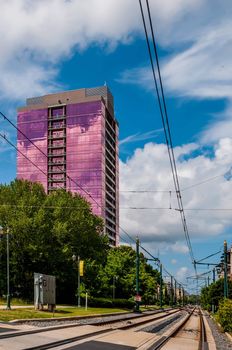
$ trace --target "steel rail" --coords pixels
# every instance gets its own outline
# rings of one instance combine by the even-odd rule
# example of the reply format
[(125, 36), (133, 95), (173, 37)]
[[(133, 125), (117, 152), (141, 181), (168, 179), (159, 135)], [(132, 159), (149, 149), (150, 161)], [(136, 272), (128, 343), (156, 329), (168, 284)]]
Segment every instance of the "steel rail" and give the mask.
[(162, 348), (170, 339), (171, 338), (175, 336), (184, 326), (190, 318), (195, 310), (195, 307), (177, 326), (168, 336), (162, 336), (147, 349), (148, 350), (158, 350)]
[[(93, 336), (111, 332), (117, 330), (115, 329), (125, 330), (130, 328), (137, 327), (140, 325), (161, 319), (176, 313), (180, 311), (182, 309), (178, 309), (171, 313), (168, 313), (164, 315), (148, 319), (149, 320), (142, 320), (133, 324), (129, 324), (117, 327), (113, 329), (111, 328), (94, 332), (90, 333), (92, 334), (87, 334), (66, 339), (57, 341), (47, 344), (37, 346), (33, 347), (27, 348), (27, 350), (45, 350), (71, 343), (84, 339), (92, 338)], [(104, 324), (104, 322), (100, 325), (106, 325), (108, 324), (107, 320)], [(98, 326), (99, 326), (99, 322), (98, 324), (93, 324)], [(114, 323), (117, 323), (116, 320)], [(111, 325), (113, 322), (110, 322)]]
[(199, 310), (200, 324), (200, 334), (199, 345), (198, 350), (207, 350), (209, 349), (207, 341), (206, 331), (205, 326), (203, 315), (201, 310)]
[[(138, 315), (133, 314), (132, 317), (112, 319), (113, 320), (104, 320), (96, 323), (96, 322), (89, 321), (88, 323), (71, 324), (51, 326), (42, 328), (23, 331), (18, 330), (10, 333), (8, 332), (4, 334), (0, 334), (0, 340), (3, 339), (16, 337), (35, 334), (40, 333), (63, 329), (83, 326), (88, 325), (97, 326), (101, 326), (111, 324), (120, 323), (118, 322), (128, 321), (140, 318), (142, 318), (154, 315), (154, 316), (160, 314), (158, 313), (167, 312), (167, 314), (162, 316), (158, 316), (156, 319), (164, 318), (165, 317), (173, 314), (177, 312), (182, 309), (175, 309), (178, 311), (172, 312), (168, 312), (174, 310), (172, 309), (161, 309), (145, 314), (136, 314)], [(103, 317), (109, 317), (109, 315), (98, 315), (100, 316), (96, 316), (96, 318)], [(61, 317), (60, 319), (61, 323), (63, 321)], [(146, 322), (144, 320), (140, 322), (143, 324), (142, 322)], [(132, 324), (128, 325), (128, 329), (130, 325)], [(76, 320), (80, 320), (82, 319), (78, 319)]]
[[(125, 330), (133, 327), (137, 327), (146, 323), (149, 323), (153, 321), (159, 320), (172, 315), (176, 313), (181, 311), (181, 308), (175, 310), (172, 312), (168, 312), (164, 315), (156, 315), (166, 311), (162, 310), (158, 310), (160, 311), (149, 315), (145, 314), (144, 316), (139, 315), (132, 317), (134, 318), (121, 319), (121, 321), (127, 321), (146, 317), (155, 316), (145, 320), (139, 320), (138, 322), (119, 326), (113, 329), (110, 327), (106, 329), (97, 330), (97, 326), (95, 331), (90, 334), (77, 335), (77, 336), (65, 339), (55, 341), (47, 344), (30, 347), (27, 347), (27, 350), (44, 350), (49, 349), (63, 345), (75, 342), (80, 340), (87, 339), (96, 335), (100, 335), (106, 333), (112, 332), (116, 329)], [(116, 323), (116, 324), (120, 322), (118, 318), (117, 320), (109, 320), (103, 321), (99, 323), (93, 323), (73, 325), (66, 325), (58, 327), (49, 327), (48, 329), (44, 329), (25, 331), (18, 333), (17, 332), (8, 334), (1, 335), (0, 338), (1, 339), (20, 336), (25, 335), (30, 335), (36, 333), (43, 333), (58, 329), (71, 328), (88, 325), (100, 326), (105, 325)]]
[[(176, 328), (168, 335), (166, 336), (162, 336), (154, 343), (147, 349), (149, 350), (160, 350), (171, 338), (176, 336), (181, 330), (182, 329), (193, 314), (195, 310), (195, 307), (184, 320), (178, 324)], [(200, 324), (199, 329), (200, 336), (199, 337), (198, 349), (196, 350), (209, 350), (206, 334), (205, 326), (203, 316), (201, 311), (200, 309), (198, 310), (199, 316), (199, 320)]]

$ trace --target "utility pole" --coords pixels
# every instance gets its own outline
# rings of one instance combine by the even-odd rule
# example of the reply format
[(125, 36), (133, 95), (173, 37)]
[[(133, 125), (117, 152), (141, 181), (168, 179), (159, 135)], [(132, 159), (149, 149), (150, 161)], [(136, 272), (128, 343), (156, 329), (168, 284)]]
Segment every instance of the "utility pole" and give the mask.
[(224, 244), (224, 298), (228, 298), (228, 288), (227, 271), (227, 243), (225, 239)]
[(213, 270), (213, 283), (215, 283), (215, 267)]
[[(215, 305), (213, 301), (212, 304), (212, 313), (215, 313)], [(215, 283), (215, 269), (214, 267), (212, 273), (213, 271), (213, 283)]]
[(162, 265), (160, 262), (160, 308), (162, 308), (163, 302), (162, 297), (163, 297), (162, 293), (163, 295), (163, 289), (162, 291), (163, 287), (162, 274)]
[(80, 257), (78, 254), (78, 307), (80, 307)]
[(139, 240), (137, 237), (136, 242), (136, 306), (135, 310), (136, 312), (140, 312), (139, 305), (140, 307), (140, 303), (139, 298), (140, 297), (139, 292), (139, 275), (140, 265), (139, 248)]
[(173, 276), (171, 276), (171, 307), (173, 307)]
[(176, 286), (177, 288), (176, 284), (176, 280), (174, 280), (174, 304), (176, 305), (177, 301), (176, 298), (177, 300), (176, 295)]
[(115, 298), (115, 276), (113, 276), (113, 301)]
[(11, 309), (10, 298), (10, 278), (9, 261), (9, 230), (8, 227), (6, 232), (7, 248), (7, 304), (6, 309), (9, 310)]

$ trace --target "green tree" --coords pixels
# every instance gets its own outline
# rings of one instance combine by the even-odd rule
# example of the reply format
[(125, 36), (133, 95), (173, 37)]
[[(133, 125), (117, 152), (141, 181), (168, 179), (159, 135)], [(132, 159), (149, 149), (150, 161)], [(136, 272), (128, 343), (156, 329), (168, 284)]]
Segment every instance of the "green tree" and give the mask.
[[(136, 267), (136, 252), (131, 247), (125, 246), (121, 246), (112, 249), (108, 252), (106, 264), (103, 266), (99, 267), (99, 271), (95, 283), (95, 290), (93, 290), (94, 296), (105, 297), (112, 298), (113, 292), (113, 288), (115, 285), (115, 294), (116, 298), (121, 298), (128, 299), (134, 297), (135, 293)], [(159, 272), (153, 269), (151, 265), (148, 264), (143, 254), (140, 254), (140, 293), (142, 297), (142, 301), (147, 304), (155, 303), (155, 295), (157, 288), (157, 280), (159, 280)]]
[[(70, 302), (75, 294), (77, 282), (77, 271), (72, 260), (72, 254), (79, 255), (81, 259), (94, 261), (98, 264), (104, 264), (109, 247), (107, 237), (103, 235), (103, 220), (92, 213), (89, 203), (79, 195), (59, 190), (47, 195), (40, 184), (15, 179), (10, 185), (0, 185), (0, 225), (4, 228), (10, 228), (10, 261), (11, 283), (13, 293), (25, 298), (33, 298), (33, 272), (37, 272), (55, 275), (57, 279), (57, 294), (58, 300)], [(0, 290), (1, 295), (5, 292), (5, 270), (4, 266), (6, 259), (6, 240), (2, 237), (0, 248), (1, 279)]]
[[(202, 288), (200, 300), (201, 300), (201, 305), (206, 309), (210, 311), (211, 311), (212, 304), (213, 304), (218, 308), (220, 301), (223, 300), (224, 296), (224, 279), (222, 278), (213, 283), (207, 287)], [(230, 298), (232, 298), (232, 281), (228, 280), (229, 299)]]

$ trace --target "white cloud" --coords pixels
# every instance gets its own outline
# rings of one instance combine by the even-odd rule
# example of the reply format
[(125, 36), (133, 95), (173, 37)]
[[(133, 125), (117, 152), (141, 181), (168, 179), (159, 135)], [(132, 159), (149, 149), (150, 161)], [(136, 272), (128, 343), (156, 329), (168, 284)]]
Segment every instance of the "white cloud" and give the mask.
[[(118, 42), (128, 42), (132, 33), (138, 29), (138, 8), (133, 5), (134, 1), (110, 0), (106, 2), (102, 0), (75, 0), (71, 1), (59, 0), (46, 1), (42, 0), (35, 1), (27, 0), (13, 0), (5, 1), (1, 0), (1, 20), (0, 25), (1, 45), (0, 68), (0, 92), (3, 98), (14, 100), (30, 95), (50, 92), (57, 88), (55, 81), (57, 63), (73, 54), (74, 52), (82, 50), (92, 44), (105, 45), (112, 49)], [(126, 16), (131, 8), (136, 12), (137, 16)]]
[(188, 276), (190, 271), (189, 270), (186, 266), (179, 268), (176, 273), (176, 277), (178, 281), (182, 282), (185, 281), (186, 277)]
[(121, 146), (125, 144), (141, 141), (143, 141), (157, 137), (160, 132), (164, 130), (162, 129), (155, 129), (157, 130), (152, 130), (147, 132), (141, 133), (139, 132), (135, 134), (127, 136), (127, 137), (119, 141), (119, 145)]
[[(231, 106), (232, 94), (232, 64), (231, 60), (232, 50), (232, 37), (231, 18), (232, 3), (225, 0), (220, 1), (215, 0), (196, 1), (196, 6), (187, 11), (182, 8), (183, 12), (180, 12), (174, 16), (174, 22), (169, 22), (167, 27), (161, 32), (157, 31), (156, 36), (160, 45), (172, 52), (171, 56), (165, 55), (165, 57), (161, 62), (161, 70), (166, 94), (183, 98), (194, 99), (227, 99), (229, 106), (223, 113), (214, 116), (214, 118), (201, 135), (200, 142), (216, 142), (223, 137), (230, 137), (232, 132), (232, 110)], [(154, 84), (150, 65), (148, 65), (125, 69), (117, 80), (122, 83), (139, 85), (144, 89), (154, 91)], [(159, 28), (160, 24), (153, 14), (155, 27)], [(186, 11), (185, 16), (182, 15)]]
[(171, 259), (171, 264), (175, 265), (177, 262), (177, 260), (175, 259)]
[[(189, 47), (174, 55), (167, 58), (163, 61), (161, 70), (165, 88), (169, 94), (183, 97), (204, 98), (232, 98), (232, 92), (231, 86), (232, 80), (232, 63), (230, 58), (232, 54), (232, 30), (230, 20), (224, 22), (216, 27), (207, 28), (207, 31), (202, 29), (202, 35), (196, 38), (193, 43)], [(118, 80), (120, 82), (140, 85), (144, 88), (154, 90), (154, 83), (152, 73), (150, 66), (146, 66), (124, 70)]]
[[(147, 143), (143, 149), (137, 149), (132, 157), (125, 162), (120, 162), (120, 187), (121, 191), (120, 200), (120, 225), (135, 237), (138, 233), (142, 241), (157, 248), (157, 244), (166, 244), (167, 249), (177, 252), (186, 253), (187, 249), (183, 243), (184, 235), (178, 211), (174, 210), (177, 206), (174, 191), (171, 196), (168, 191), (173, 189), (173, 183), (167, 153), (166, 145), (161, 144)], [(202, 211), (197, 209), (216, 208), (220, 209), (231, 208), (231, 182), (226, 180), (222, 174), (227, 172), (231, 168), (232, 160), (232, 138), (225, 138), (215, 145), (213, 156), (203, 155), (199, 144), (184, 145), (174, 149), (177, 161), (177, 166), (181, 188), (186, 188), (213, 176), (221, 175), (213, 180), (182, 192), (182, 196), (191, 238), (203, 237), (211, 237), (222, 234), (231, 224), (231, 211), (213, 211)], [(122, 192), (126, 190), (138, 190), (157, 191), (164, 190), (168, 192), (134, 193)], [(129, 207), (138, 208), (158, 208), (150, 210), (138, 210), (124, 209)], [(198, 151), (199, 155), (193, 158), (191, 154), (192, 150)]]
[(163, 65), (163, 75), (166, 87), (168, 88), (169, 92), (182, 96), (201, 98), (217, 98), (232, 97), (231, 85), (232, 81), (231, 77), (232, 71), (232, 64), (230, 59), (232, 52), (232, 30), (230, 20), (228, 20), (219, 25), (215, 28), (214, 26), (208, 30), (205, 34), (204, 30), (201, 36), (193, 43), (191, 47), (173, 57)]
[[(119, 43), (130, 43), (136, 35), (143, 35), (142, 22), (138, 3), (133, 0), (74, 0), (70, 1), (62, 0), (52, 0), (48, 1), (42, 0), (35, 1), (29, 0), (0, 0), (1, 12), (0, 32), (1, 38), (0, 73), (0, 92), (3, 98), (7, 97), (12, 100), (27, 96), (30, 87), (30, 95), (53, 91), (55, 85), (57, 64), (76, 52), (83, 50), (90, 45), (98, 45), (111, 50)], [(151, 4), (151, 9), (157, 24), (159, 37), (161, 42), (170, 41), (170, 34), (177, 21), (185, 21), (185, 17), (190, 17), (202, 7), (206, 0), (178, 0), (174, 2), (170, 0), (164, 0), (160, 7), (160, 1), (154, 0)], [(20, 94), (14, 85), (15, 80), (23, 86)]]
[(213, 121), (214, 122), (209, 125), (207, 125), (203, 131), (204, 132), (201, 132), (199, 136), (201, 143), (211, 143), (216, 142), (223, 138), (227, 137), (231, 137), (232, 133), (232, 106), (231, 101), (224, 112), (216, 114)]
[(171, 249), (173, 252), (186, 254), (187, 252), (188, 254), (188, 247), (186, 246), (187, 245), (179, 242), (175, 242), (172, 246), (171, 244)]

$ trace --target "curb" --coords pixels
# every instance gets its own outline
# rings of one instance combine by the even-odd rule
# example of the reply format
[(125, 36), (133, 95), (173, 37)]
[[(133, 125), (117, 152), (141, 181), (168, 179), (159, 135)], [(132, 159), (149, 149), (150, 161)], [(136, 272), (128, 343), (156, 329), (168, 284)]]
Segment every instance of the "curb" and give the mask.
[(232, 337), (230, 333), (226, 332), (225, 331), (226, 337), (227, 335), (228, 340), (232, 342)]

